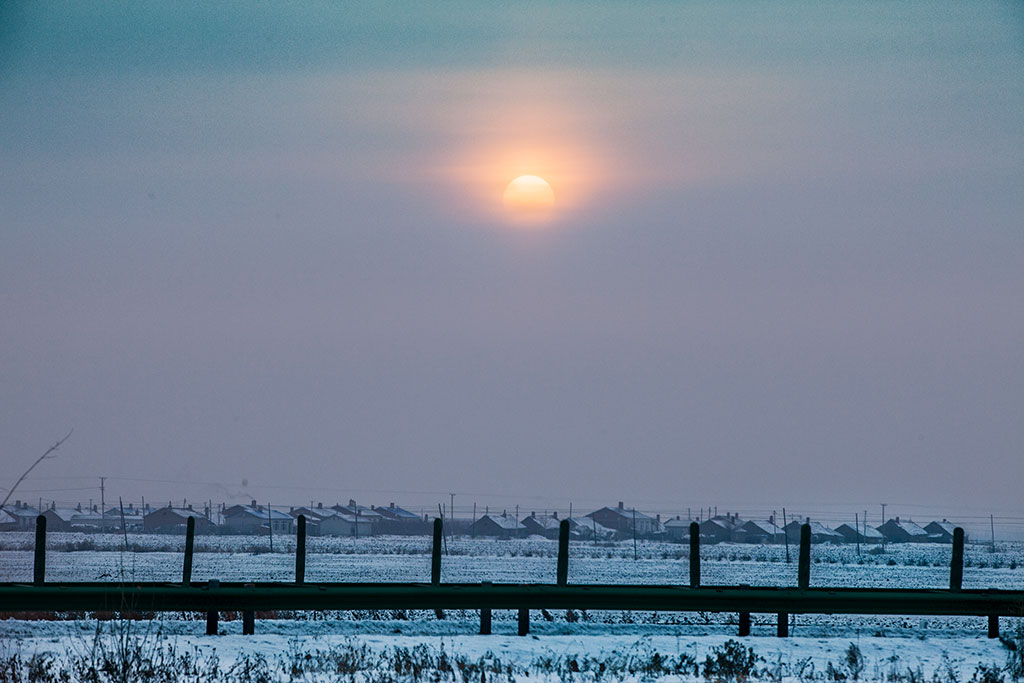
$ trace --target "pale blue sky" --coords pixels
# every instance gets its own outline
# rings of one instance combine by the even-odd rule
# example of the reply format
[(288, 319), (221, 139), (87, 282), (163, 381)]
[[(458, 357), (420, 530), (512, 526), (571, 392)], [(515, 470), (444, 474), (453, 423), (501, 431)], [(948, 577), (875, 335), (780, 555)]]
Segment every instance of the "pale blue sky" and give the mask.
[[(121, 481), (122, 495), (344, 499), (436, 501), (437, 494), (370, 494), (374, 491), (454, 491), (484, 503), (531, 497), (542, 504), (626, 499), (672, 511), (705, 505), (764, 507), (838, 502), (855, 510), (879, 502), (1019, 511), (1024, 460), (1024, 15), (1016, 3), (544, 3), (322, 3), (266, 6), (243, 3), (4, 2), (0, 9), (0, 448), (13, 471), (73, 425), (75, 437), (40, 476), (106, 476), (223, 483), (225, 488)], [(505, 159), (523, 150), (546, 157), (561, 204), (558, 219), (540, 229), (521, 229), (499, 215)], [(25, 491), (77, 485), (70, 480), (39, 480)], [(77, 492), (38, 494), (74, 501)]]

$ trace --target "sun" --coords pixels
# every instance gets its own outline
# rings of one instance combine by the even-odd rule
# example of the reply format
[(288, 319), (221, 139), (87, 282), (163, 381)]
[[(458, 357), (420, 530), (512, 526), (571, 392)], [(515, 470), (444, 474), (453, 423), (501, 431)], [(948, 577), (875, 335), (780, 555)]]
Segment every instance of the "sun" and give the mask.
[(517, 213), (536, 213), (545, 212), (554, 207), (554, 193), (549, 183), (541, 177), (534, 175), (523, 175), (514, 179), (506, 186), (503, 196), (503, 203), (506, 208)]

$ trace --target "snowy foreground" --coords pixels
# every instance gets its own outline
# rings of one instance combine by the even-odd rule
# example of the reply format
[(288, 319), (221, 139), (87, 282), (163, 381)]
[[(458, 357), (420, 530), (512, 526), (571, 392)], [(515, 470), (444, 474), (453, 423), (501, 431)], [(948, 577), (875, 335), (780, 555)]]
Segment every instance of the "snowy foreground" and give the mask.
[[(736, 614), (533, 611), (530, 637), (517, 637), (514, 613), (495, 611), (493, 636), (477, 636), (477, 613), (451, 610), (441, 622), (428, 611), (389, 610), (366, 612), (297, 613), (257, 619), (255, 636), (241, 636), (241, 621), (225, 614), (219, 636), (206, 636), (201, 614), (165, 614), (152, 621), (54, 621), (7, 619), (0, 621), (0, 680), (439, 680), (780, 680), (991, 681), (1020, 679), (1024, 640), (1019, 619), (1002, 619), (1003, 640), (987, 639), (985, 618), (796, 615), (789, 639), (775, 639), (775, 615), (754, 615), (752, 637), (736, 637)], [(129, 536), (129, 553), (124, 551), (123, 538), (113, 535), (51, 534), (46, 575), (49, 580), (180, 580), (183, 539), (165, 536)], [(949, 546), (912, 545), (857, 555), (853, 547), (813, 547), (812, 586), (948, 587)], [(425, 581), (429, 579), (429, 539), (428, 538), (311, 539), (307, 581)], [(539, 538), (507, 542), (453, 538), (443, 562), (443, 581), (554, 582), (556, 543)], [(673, 544), (641, 544), (635, 561), (631, 543), (598, 546), (572, 544), (570, 583), (686, 583), (688, 566), (685, 547)], [(194, 580), (291, 580), (294, 539), (276, 539), (273, 554), (265, 537), (199, 537), (196, 542)], [(785, 548), (726, 544), (702, 549), (703, 578), (706, 584), (794, 585), (797, 565), (785, 563)], [(988, 548), (967, 546), (964, 587), (1024, 588), (1024, 546), (1006, 544), (993, 553)], [(0, 581), (31, 579), (31, 535), (0, 534)]]

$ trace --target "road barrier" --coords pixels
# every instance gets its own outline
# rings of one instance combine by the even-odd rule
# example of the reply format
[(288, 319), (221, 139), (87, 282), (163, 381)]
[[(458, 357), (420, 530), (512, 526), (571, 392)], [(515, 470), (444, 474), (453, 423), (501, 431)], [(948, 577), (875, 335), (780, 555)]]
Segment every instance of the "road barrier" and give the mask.
[(797, 587), (705, 586), (700, 583), (699, 526), (691, 523), (689, 586), (568, 584), (569, 528), (567, 520), (560, 524), (555, 584), (440, 583), (442, 522), (435, 519), (430, 583), (305, 583), (305, 517), (299, 516), (294, 582), (245, 583), (212, 581), (191, 582), (194, 530), (194, 519), (188, 521), (182, 583), (157, 582), (45, 583), (45, 517), (37, 518), (33, 583), (0, 582), (0, 612), (57, 611), (195, 611), (207, 613), (207, 634), (217, 634), (219, 611), (240, 611), (243, 615), (243, 634), (255, 633), (255, 611), (307, 610), (433, 609), (438, 618), (444, 618), (443, 608), (480, 610), (480, 634), (490, 634), (492, 609), (517, 609), (519, 635), (528, 635), (531, 609), (585, 609), (739, 613), (739, 635), (750, 635), (751, 613), (776, 613), (779, 637), (789, 636), (789, 614), (847, 614), (973, 616), (988, 617), (988, 637), (999, 636), (999, 617), (1024, 617), (1024, 590), (962, 590), (964, 532), (958, 527), (954, 534), (948, 589), (810, 588), (811, 545), (810, 526), (801, 526)]

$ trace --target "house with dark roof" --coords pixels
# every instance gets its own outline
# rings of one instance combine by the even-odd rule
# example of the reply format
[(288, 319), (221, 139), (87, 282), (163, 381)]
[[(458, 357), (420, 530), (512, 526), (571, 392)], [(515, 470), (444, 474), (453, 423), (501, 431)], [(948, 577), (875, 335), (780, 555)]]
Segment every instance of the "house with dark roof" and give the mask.
[[(807, 519), (805, 523), (809, 524), (811, 531), (811, 543), (815, 544), (824, 543), (843, 543), (844, 539), (842, 535), (818, 522)], [(784, 527), (785, 532), (790, 542), (799, 543), (801, 534), (802, 523), (796, 520), (794, 520)]]
[(740, 542), (761, 544), (780, 543), (785, 542), (785, 533), (782, 527), (775, 523), (774, 516), (765, 521), (753, 520), (744, 522), (734, 530), (733, 540)]
[(846, 543), (879, 544), (883, 541), (883, 535), (876, 529), (870, 526), (864, 525), (859, 530), (848, 524), (844, 523), (834, 530), (841, 535)]
[(432, 524), (426, 516), (422, 516), (401, 507), (392, 502), (387, 507), (379, 506), (371, 508), (382, 517), (375, 527), (375, 533), (399, 535), (408, 535), (431, 534)]
[(923, 527), (928, 534), (928, 538), (929, 542), (952, 544), (953, 540), (955, 525), (944, 518), (941, 522), (937, 521), (933, 521)]
[(526, 535), (538, 535), (553, 539), (557, 539), (559, 535), (559, 529), (561, 521), (557, 516), (557, 513), (550, 516), (544, 515), (538, 517), (535, 511), (530, 514), (521, 521), (524, 528)]
[(248, 534), (288, 534), (293, 532), (293, 517), (288, 514), (258, 504), (254, 499), (249, 506), (237, 505), (228, 508), (223, 512), (224, 520), (223, 530), (229, 533)]
[(0, 510), (0, 531), (10, 531), (17, 530), (18, 526), (18, 519), (14, 515), (10, 514), (5, 510)]
[(634, 534), (634, 526), (636, 535), (645, 536), (663, 531), (660, 522), (655, 518), (638, 511), (633, 508), (625, 508), (623, 502), (619, 501), (615, 508), (605, 507), (585, 515), (605, 527), (617, 531), (623, 536), (628, 536)]
[(526, 535), (526, 527), (512, 516), (508, 515), (506, 511), (500, 515), (485, 514), (471, 525), (471, 534), (477, 536), (505, 538), (520, 537)]
[(188, 507), (176, 507), (168, 506), (150, 512), (143, 517), (143, 528), (146, 532), (155, 533), (185, 533), (188, 518), (192, 516), (195, 520), (195, 527), (196, 533), (208, 533), (213, 530), (214, 526), (209, 519), (200, 512)]
[(732, 540), (733, 531), (735, 527), (730, 517), (726, 516), (717, 516), (703, 521), (700, 524), (701, 541), (710, 544), (715, 544)]
[(898, 517), (888, 519), (883, 525), (876, 528), (885, 538), (887, 542), (897, 543), (908, 542), (928, 542), (928, 532), (918, 525), (910, 520), (902, 520)]

